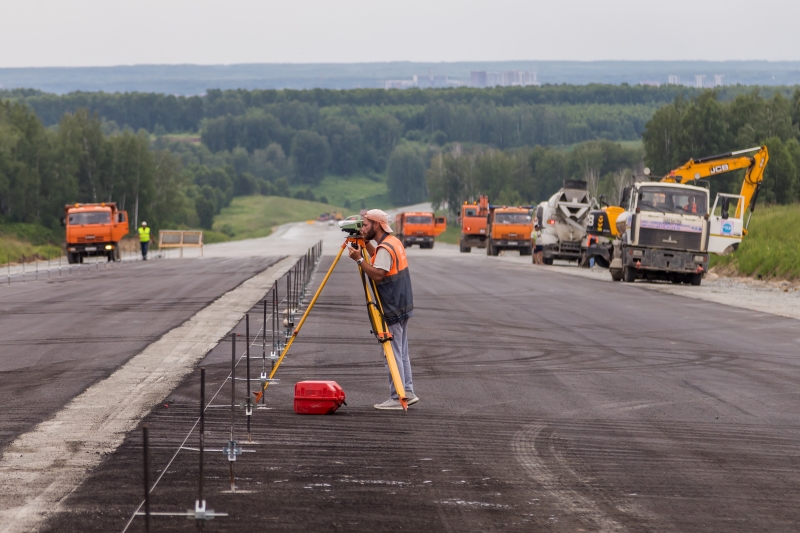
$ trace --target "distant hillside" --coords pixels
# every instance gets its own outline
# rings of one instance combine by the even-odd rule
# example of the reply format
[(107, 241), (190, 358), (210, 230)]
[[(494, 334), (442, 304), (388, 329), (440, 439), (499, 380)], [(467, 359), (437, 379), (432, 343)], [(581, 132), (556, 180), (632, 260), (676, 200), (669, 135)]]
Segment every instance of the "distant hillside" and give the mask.
[(144, 65), (104, 67), (46, 68), (0, 68), (0, 89), (31, 88), (58, 94), (76, 91), (139, 92), (185, 95), (203, 95), (207, 89), (302, 89), (325, 88), (331, 89), (382, 88), (388, 79), (409, 79), (413, 76), (447, 78), (449, 84), (470, 83), (470, 71), (497, 71), (518, 70), (535, 72), (541, 84), (614, 84), (667, 83), (669, 76), (678, 76), (682, 84), (696, 86), (695, 76), (705, 76), (705, 86), (713, 85), (715, 75), (721, 75), (725, 85), (800, 85), (800, 62), (736, 61), (715, 62), (705, 61), (507, 61), (499, 62), (414, 63), (402, 62), (344, 64), (249, 64), (227, 65)]

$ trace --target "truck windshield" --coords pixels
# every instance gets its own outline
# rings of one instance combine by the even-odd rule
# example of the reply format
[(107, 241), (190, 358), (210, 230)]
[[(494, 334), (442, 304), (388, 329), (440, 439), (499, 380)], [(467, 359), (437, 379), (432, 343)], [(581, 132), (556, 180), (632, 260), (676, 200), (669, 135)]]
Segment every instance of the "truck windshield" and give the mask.
[(500, 224), (531, 224), (531, 218), (530, 214), (520, 213), (496, 213), (495, 218), (495, 223)]
[(464, 216), (467, 217), (473, 217), (478, 216), (478, 210), (474, 208), (469, 208), (464, 210)]
[(429, 216), (409, 216), (405, 219), (407, 224), (433, 224), (433, 219)]
[(702, 216), (706, 214), (707, 208), (707, 196), (704, 192), (665, 187), (643, 187), (640, 191), (641, 197), (637, 204), (641, 211), (651, 211), (682, 214), (686, 213)]
[(69, 215), (69, 224), (73, 225), (106, 224), (110, 224), (111, 220), (111, 213), (108, 211), (99, 211), (97, 212), (85, 212), (73, 213)]

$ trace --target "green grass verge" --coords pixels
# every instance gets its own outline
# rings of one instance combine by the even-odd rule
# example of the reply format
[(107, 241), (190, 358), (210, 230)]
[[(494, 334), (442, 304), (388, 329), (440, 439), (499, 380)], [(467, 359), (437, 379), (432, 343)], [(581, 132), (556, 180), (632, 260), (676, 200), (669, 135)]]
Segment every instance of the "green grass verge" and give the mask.
[[(367, 208), (377, 208), (386, 209), (392, 207), (388, 199), (388, 190), (385, 176), (376, 175), (375, 179), (362, 175), (345, 177), (341, 176), (328, 175), (317, 185), (310, 187), (316, 198), (326, 197), (330, 204), (336, 206), (342, 206), (349, 200), (352, 209), (356, 212), (360, 209), (362, 200)], [(294, 185), (289, 188), (292, 195), (299, 191), (304, 191), (310, 186)]]
[(12, 223), (14, 224), (0, 224), (0, 264), (13, 263), (20, 263), (24, 257), (25, 262), (40, 259), (56, 258), (61, 255), (61, 244), (64, 235), (59, 231), (50, 229), (34, 224)]
[(724, 272), (737, 273), (741, 275), (769, 278), (795, 279), (800, 278), (800, 209), (799, 204), (785, 206), (757, 207), (750, 224), (749, 233), (743, 240), (738, 250), (731, 255), (722, 257), (712, 256), (711, 267), (719, 267)]
[(231, 240), (238, 240), (268, 236), (272, 231), (273, 227), (286, 223), (303, 221), (316, 218), (322, 213), (334, 210), (342, 212), (347, 212), (344, 208), (332, 205), (290, 198), (270, 196), (235, 197), (230, 206), (222, 209), (221, 213), (215, 217), (213, 231), (205, 231), (204, 236), (204, 242), (210, 243)]
[(451, 244), (459, 244), (460, 239), (461, 229), (459, 225), (448, 223), (447, 229), (443, 233), (436, 237), (436, 241)]

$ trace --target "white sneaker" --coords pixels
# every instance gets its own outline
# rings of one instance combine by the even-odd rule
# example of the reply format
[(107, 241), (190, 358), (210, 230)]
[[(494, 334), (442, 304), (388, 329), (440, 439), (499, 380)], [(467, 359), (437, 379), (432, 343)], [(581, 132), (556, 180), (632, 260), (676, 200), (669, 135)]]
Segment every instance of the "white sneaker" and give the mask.
[(412, 392), (408, 393), (407, 391), (406, 396), (407, 402), (408, 406), (409, 406), (413, 405), (419, 401), (419, 398)]
[(404, 410), (399, 400), (395, 399), (390, 399), (382, 403), (376, 404), (375, 403), (374, 408), (381, 410)]

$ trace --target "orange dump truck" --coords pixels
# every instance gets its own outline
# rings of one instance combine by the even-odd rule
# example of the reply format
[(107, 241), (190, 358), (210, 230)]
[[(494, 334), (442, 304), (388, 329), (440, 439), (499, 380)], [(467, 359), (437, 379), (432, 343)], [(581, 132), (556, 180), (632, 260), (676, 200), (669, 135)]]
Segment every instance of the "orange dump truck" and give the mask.
[(482, 248), (486, 248), (487, 235), (486, 231), (487, 225), (487, 217), (489, 213), (489, 208), (488, 197), (485, 195), (480, 195), (478, 202), (469, 203), (465, 202), (461, 209), (460, 214), (461, 233), (459, 245), (461, 253), (469, 253), (472, 247)]
[(433, 213), (425, 212), (407, 212), (396, 215), (394, 228), (397, 238), (400, 239), (405, 247), (409, 247), (415, 244), (419, 244), (420, 248), (433, 248), (435, 237), (439, 235), (446, 230), (446, 217), (436, 217)]
[(129, 233), (129, 228), (127, 212), (118, 210), (115, 203), (101, 203), (99, 204), (71, 204), (65, 206), (65, 215), (61, 220), (62, 224), (66, 229), (66, 249), (69, 263), (82, 263), (84, 258), (88, 256), (105, 256), (110, 261), (120, 260), (119, 242)]
[(518, 250), (521, 255), (531, 255), (532, 251), (531, 235), (533, 230), (533, 215), (531, 207), (490, 206), (487, 221), (487, 255), (497, 256), (501, 250)]

